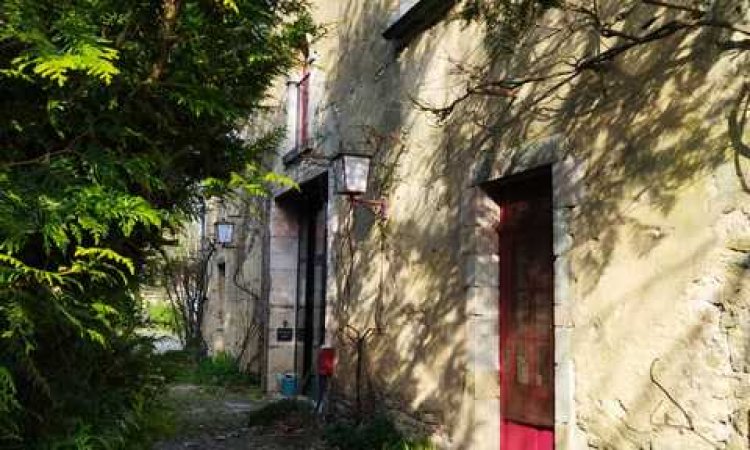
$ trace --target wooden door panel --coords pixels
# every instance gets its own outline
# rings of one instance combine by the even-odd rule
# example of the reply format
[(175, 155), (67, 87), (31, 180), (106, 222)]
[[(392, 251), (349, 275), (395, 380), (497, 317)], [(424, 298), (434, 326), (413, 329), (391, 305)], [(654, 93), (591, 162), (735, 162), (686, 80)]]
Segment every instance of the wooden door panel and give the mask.
[(529, 198), (508, 200), (501, 202), (500, 251), (500, 303), (501, 308), (500, 337), (501, 417), (501, 441), (503, 450), (549, 450), (553, 449), (554, 401), (552, 304), (553, 284), (552, 229), (551, 198), (549, 190), (536, 190)]

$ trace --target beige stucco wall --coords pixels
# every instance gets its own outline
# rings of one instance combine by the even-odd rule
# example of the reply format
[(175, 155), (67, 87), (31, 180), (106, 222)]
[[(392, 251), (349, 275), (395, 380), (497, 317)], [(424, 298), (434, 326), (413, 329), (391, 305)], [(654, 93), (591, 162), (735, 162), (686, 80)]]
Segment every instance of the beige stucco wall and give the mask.
[[(370, 398), (425, 420), (452, 448), (497, 448), (499, 421), (497, 362), (496, 243), (483, 225), (495, 212), (473, 185), (543, 163), (575, 168), (556, 177), (556, 300), (558, 384), (556, 404), (558, 448), (657, 449), (746, 448), (750, 431), (750, 282), (747, 276), (750, 229), (750, 196), (743, 184), (750, 164), (731, 142), (728, 121), (748, 68), (746, 57), (719, 53), (692, 33), (631, 54), (606, 68), (605, 81), (588, 74), (562, 89), (544, 112), (531, 108), (517, 117), (505, 111), (506, 99), (476, 97), (459, 106), (443, 124), (415, 106), (412, 99), (440, 106), (462, 92), (465, 82), (455, 65), (484, 64), (481, 29), (446, 19), (422, 34), (399, 54), (381, 35), (397, 3), (383, 0), (313, 1), (315, 19), (327, 27), (326, 35), (314, 43), (313, 133), (319, 154), (330, 155), (342, 149), (365, 151), (375, 155), (374, 196), (384, 196), (389, 202), (387, 223), (379, 224), (363, 208), (350, 212), (347, 200), (335, 199), (336, 221), (331, 223), (330, 334), (341, 355), (336, 387), (353, 396), (355, 355), (348, 335), (375, 329), (366, 349), (367, 378), (361, 385)], [(535, 159), (533, 143), (556, 138), (549, 155)], [(530, 71), (536, 64), (531, 50), (510, 63)], [(540, 91), (527, 86), (516, 101), (519, 109)], [(560, 52), (585, 45), (580, 37), (561, 45)], [(560, 25), (566, 18), (551, 14), (549, 25)], [(561, 200), (571, 190), (576, 201)]]
[[(262, 340), (266, 318), (263, 304), (260, 300), (262, 293), (263, 235), (265, 227), (260, 224), (264, 221), (264, 202), (256, 199), (241, 198), (241, 200), (222, 202), (210, 201), (206, 218), (206, 234), (208, 239), (215, 239), (214, 223), (221, 219), (235, 223), (233, 243), (227, 246), (217, 245), (208, 267), (209, 280), (206, 307), (202, 329), (210, 353), (227, 352), (239, 358), (241, 369), (260, 375), (263, 362)], [(219, 264), (224, 264), (224, 276), (220, 276)]]

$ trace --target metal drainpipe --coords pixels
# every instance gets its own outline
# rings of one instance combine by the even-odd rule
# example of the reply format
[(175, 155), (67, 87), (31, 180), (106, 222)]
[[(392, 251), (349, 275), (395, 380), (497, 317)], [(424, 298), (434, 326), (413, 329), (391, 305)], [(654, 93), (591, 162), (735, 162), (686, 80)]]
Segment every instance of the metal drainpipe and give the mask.
[(299, 310), (300, 288), (300, 274), (301, 268), (300, 266), (302, 250), (302, 224), (299, 215), (298, 217), (298, 231), (297, 235), (298, 239), (298, 251), (296, 277), (295, 284), (296, 282), (295, 291), (295, 301), (293, 329), (294, 360), (293, 367), (295, 375), (298, 379), (297, 381), (299, 384), (298, 369), (298, 357), (297, 353), (298, 345), (298, 318)]

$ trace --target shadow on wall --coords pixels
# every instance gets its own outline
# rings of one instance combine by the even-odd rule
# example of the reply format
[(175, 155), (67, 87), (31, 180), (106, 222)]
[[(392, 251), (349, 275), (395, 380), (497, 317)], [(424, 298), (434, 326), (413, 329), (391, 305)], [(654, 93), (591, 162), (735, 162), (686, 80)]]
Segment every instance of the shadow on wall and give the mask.
[[(335, 244), (338, 300), (336, 314), (341, 330), (350, 325), (359, 334), (375, 329), (364, 351), (365, 367), (360, 385), (363, 401), (373, 405), (385, 403), (416, 412), (425, 420), (457, 427), (466, 383), (465, 314), (459, 220), (461, 198), (473, 160), (521, 160), (513, 150), (525, 143), (553, 135), (565, 136), (568, 155), (585, 163), (586, 171), (581, 180), (585, 200), (572, 212), (575, 291), (581, 301), (597, 289), (616, 252), (624, 247), (643, 260), (670, 237), (671, 230), (631, 214), (635, 208), (649, 208), (665, 216), (674, 210), (680, 191), (713, 176), (727, 196), (715, 200), (729, 207), (739, 202), (731, 180), (717, 179), (727, 166), (741, 168), (747, 153), (743, 137), (748, 92), (738, 74), (748, 71), (746, 58), (715, 50), (716, 29), (678, 35), (636, 50), (595, 72), (587, 73), (554, 91), (545, 82), (527, 86), (519, 98), (469, 97), (434, 133), (440, 137), (434, 148), (419, 148), (409, 136), (415, 121), (431, 120), (416, 113), (408, 98), (418, 97), (426, 79), (441, 75), (428, 70), (438, 57), (439, 29), (429, 31), (396, 59), (391, 48), (379, 35), (390, 13), (381, 1), (343, 2), (331, 38), (336, 40), (336, 59), (327, 75), (328, 98), (321, 112), (321, 125), (327, 145), (347, 149), (367, 148), (376, 153), (381, 193), (395, 203), (397, 187), (416, 181), (404, 179), (401, 160), (419, 155), (419, 173), (411, 173), (428, 193), (430, 185), (442, 185), (437, 195), (413, 206), (415, 212), (380, 228), (364, 211), (355, 210), (343, 225)], [(709, 241), (683, 261), (677, 261), (653, 277), (598, 309), (595, 322), (584, 324), (591, 333), (604, 333), (611, 342), (626, 342), (628, 329), (598, 330), (596, 321), (605, 324), (638, 312), (638, 297), (671, 273), (680, 273), (694, 259), (722, 260), (721, 294), (696, 314), (686, 314), (686, 328), (673, 332), (675, 347), (653, 348), (653, 359), (640, 362), (633, 377), (642, 383), (632, 387), (633, 395), (615, 407), (625, 409), (583, 419), (597, 424), (602, 445), (646, 439), (658, 424), (633, 425), (622, 418), (637, 410), (679, 417), (678, 423), (663, 427), (694, 433), (701, 441), (717, 439), (701, 428), (719, 419), (700, 415), (681, 402), (699, 402), (690, 396), (690, 385), (667, 386), (660, 377), (694, 369), (694, 380), (715, 375), (728, 366), (738, 375), (736, 361), (748, 359), (746, 336), (713, 352), (722, 362), (715, 372), (699, 372), (684, 356), (697, 345), (710, 348), (710, 335), (727, 335), (726, 317), (738, 314), (748, 294), (740, 286), (747, 267), (746, 251), (718, 248)], [(549, 69), (550, 58), (589, 43), (579, 32), (573, 39), (548, 39), (540, 51), (522, 51), (488, 65), (489, 72), (533, 73)], [(351, 397), (355, 395), (356, 353), (343, 333), (337, 337), (341, 354), (340, 388)], [(609, 399), (615, 372), (623, 369), (616, 359), (609, 365), (591, 360), (599, 385), (589, 390)], [(667, 300), (647, 310), (653, 319), (673, 313), (674, 304)], [(638, 27), (643, 17), (634, 17), (624, 27)], [(453, 445), (470, 442), (471, 429)], [(373, 133), (388, 138), (368, 140)]]
[[(445, 152), (443, 162), (436, 158), (432, 172), (438, 173), (454, 162), (475, 158), (485, 159), (506, 158), (511, 161), (521, 158), (513, 151), (529, 142), (554, 135), (564, 136), (568, 144), (567, 153), (584, 162), (587, 170), (582, 181), (587, 200), (576, 214), (576, 242), (588, 244), (596, 241), (595, 249), (586, 250), (585, 270), (595, 275), (584, 291), (592, 289), (603, 271), (622, 232), (657, 235), (649, 224), (635, 222), (626, 213), (638, 203), (647, 204), (667, 215), (674, 205), (677, 192), (730, 161), (730, 153), (747, 158), (750, 154), (742, 140), (748, 92), (741, 74), (749, 69), (748, 56), (719, 51), (715, 44), (718, 30), (704, 29), (697, 33), (679, 34), (651, 46), (645, 45), (594, 72), (587, 73), (557, 89), (550, 90), (555, 83), (533, 83), (516, 99), (497, 97), (473, 97), (459, 106), (444, 124), (443, 143), (438, 148)], [(509, 58), (496, 60), (487, 69), (496, 73), (540, 74), (550, 70), (560, 54), (569, 54), (587, 38), (577, 29), (568, 36), (545, 40), (542, 50), (522, 49)], [(656, 244), (640, 235), (633, 244), (643, 256)], [(633, 16), (623, 29), (639, 28), (644, 17)], [(467, 122), (476, 125), (476, 135), (463, 132)], [(735, 68), (717, 71), (720, 64)], [(560, 17), (551, 26), (565, 24)]]
[[(370, 412), (383, 405), (417, 415), (422, 421), (454, 427), (457, 422), (465, 383), (464, 311), (457, 223), (436, 220), (427, 225), (409, 221), (390, 222), (380, 227), (369, 212), (359, 208), (350, 211), (342, 202), (343, 224), (334, 244), (337, 298), (334, 314), (338, 323), (337, 347), (341, 349), (338, 381), (340, 392), (354, 402), (359, 391), (361, 413)], [(393, 44), (380, 37), (393, 11), (383, 1), (340, 2), (339, 17), (343, 19), (331, 27), (331, 39), (335, 39), (335, 57), (326, 76), (327, 99), (321, 110), (321, 140), (328, 148), (366, 151), (374, 155), (374, 168), (371, 183), (377, 196), (388, 197), (391, 203), (396, 202), (393, 191), (402, 181), (401, 160), (408, 151), (405, 144), (412, 126), (408, 113), (410, 91), (424, 80), (429, 63), (435, 58), (438, 42), (430, 38), (420, 39), (397, 55)], [(370, 334), (363, 349), (359, 388), (357, 384), (357, 348), (352, 338)], [(440, 200), (446, 211), (458, 207), (460, 190)], [(418, 298), (406, 297), (406, 290), (421, 293)]]
[[(748, 227), (747, 132), (748, 87), (742, 74), (749, 70), (748, 55), (718, 49), (715, 43), (722, 31), (707, 29), (673, 36), (654, 45), (645, 45), (550, 92), (552, 82), (527, 85), (517, 98), (472, 97), (458, 106), (443, 124), (442, 158), (435, 157), (434, 174), (442, 173), (454, 163), (469, 159), (514, 161), (524, 159), (515, 151), (526, 143), (558, 134), (566, 138), (566, 155), (584, 163), (586, 171), (581, 180), (584, 201), (572, 211), (573, 269), (577, 310), (595, 311), (578, 323), (579, 351), (589, 351), (594, 360), (578, 360), (576, 368), (588, 398), (576, 398), (587, 405), (577, 420), (587, 428), (590, 445), (603, 448), (634, 448), (653, 439), (684, 443), (682, 448), (716, 448), (730, 439), (748, 439), (750, 395), (743, 393), (750, 354), (750, 293), (747, 282), (750, 247), (709, 239), (679, 259), (665, 261), (657, 274), (639, 280), (628, 292), (616, 292), (600, 304), (585, 304), (588, 299), (601, 299), (603, 277), (617, 256), (632, 252), (634, 261), (644, 261), (672, 237), (673, 229), (659, 220), (643, 219), (670, 215), (685, 192), (694, 192), (696, 209), (714, 211), (721, 221), (736, 220), (739, 235)], [(519, 51), (507, 59), (497, 61), (486, 69), (497, 74), (535, 74), (550, 70), (552, 60), (586, 41), (580, 34), (575, 38), (550, 39), (538, 51)], [(650, 348), (634, 349), (633, 330), (645, 327), (662, 339)], [(623, 29), (638, 29), (645, 18), (633, 16)], [(677, 298), (657, 292), (669, 282)], [(658, 327), (679, 322), (681, 328), (663, 330)], [(465, 133), (467, 121), (476, 125), (472, 134)], [(662, 302), (645, 304), (642, 298), (660, 298)], [(709, 189), (695, 187), (703, 182)], [(607, 348), (610, 353), (594, 353)]]

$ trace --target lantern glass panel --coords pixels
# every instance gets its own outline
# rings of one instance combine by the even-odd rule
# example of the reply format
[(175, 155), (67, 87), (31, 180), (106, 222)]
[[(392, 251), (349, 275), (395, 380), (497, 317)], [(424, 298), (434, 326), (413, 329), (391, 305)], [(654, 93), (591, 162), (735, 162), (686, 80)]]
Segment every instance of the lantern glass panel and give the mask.
[(222, 244), (231, 244), (233, 237), (234, 224), (229, 222), (217, 222), (216, 225), (216, 237), (217, 243)]
[(332, 168), (333, 168), (335, 183), (335, 189), (338, 194), (345, 194), (346, 186), (346, 180), (344, 166), (344, 158), (345, 157), (341, 156), (333, 160)]
[(338, 194), (360, 195), (366, 193), (369, 172), (370, 158), (366, 156), (350, 155), (343, 155), (335, 162), (338, 163), (334, 168), (336, 173), (337, 187)]

